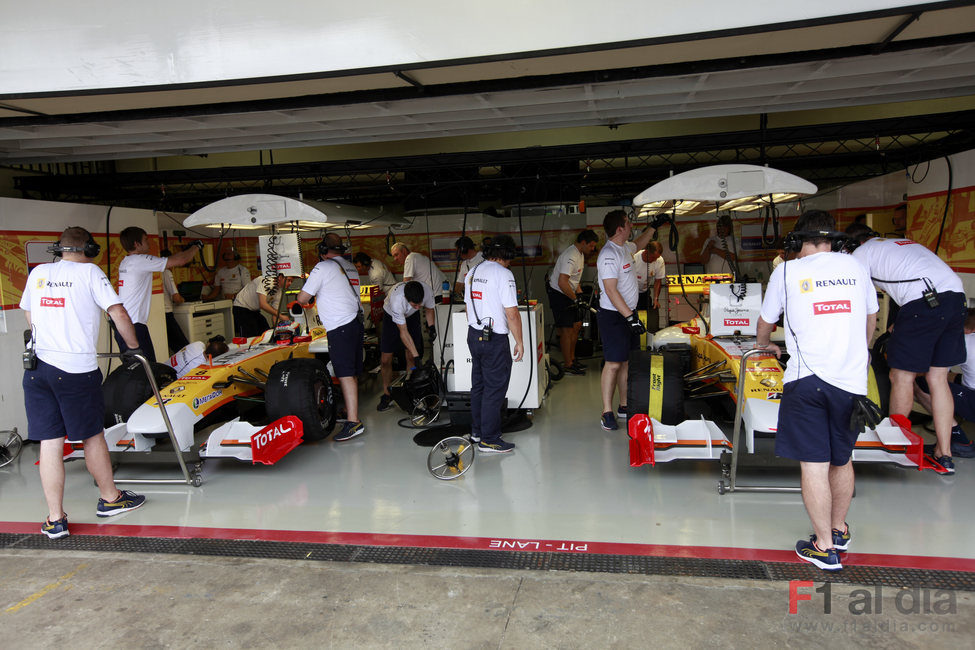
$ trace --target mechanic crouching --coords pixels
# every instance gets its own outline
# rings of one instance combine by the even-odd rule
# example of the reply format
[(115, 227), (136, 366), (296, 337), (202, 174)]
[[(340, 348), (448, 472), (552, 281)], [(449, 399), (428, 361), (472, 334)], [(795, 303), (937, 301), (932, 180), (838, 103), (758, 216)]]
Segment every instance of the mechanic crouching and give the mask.
[[(471, 269), (465, 277), (465, 301), (468, 324), (467, 344), (471, 353), (472, 368), (471, 381), (472, 442), (476, 443), (480, 451), (490, 453), (507, 453), (513, 451), (516, 445), (501, 439), (501, 409), (504, 404), (511, 373), (512, 361), (521, 361), (523, 354), (522, 326), (517, 304), (517, 291), (515, 279), (509, 268), (516, 251), (514, 241), (508, 235), (497, 235), (482, 252), (485, 260)], [(509, 346), (509, 330), (515, 341), (513, 353)]]
[(786, 239), (786, 249), (796, 252), (796, 258), (779, 265), (771, 274), (757, 327), (757, 348), (769, 350), (780, 356), (781, 349), (769, 340), (776, 323), (784, 313), (785, 338), (790, 358), (784, 372), (784, 389), (780, 404), (775, 442), (775, 454), (800, 461), (802, 498), (814, 531), (809, 541), (799, 540), (794, 548), (798, 557), (824, 570), (834, 571), (842, 568), (839, 552), (847, 550), (852, 538), (846, 520), (854, 489), (854, 473), (851, 461), (853, 448), (865, 423), (873, 426), (880, 421), (879, 410), (866, 398), (868, 383), (868, 346), (875, 327), (878, 302), (867, 271), (854, 257), (833, 251), (834, 242), (842, 243), (843, 235), (834, 231), (835, 221), (828, 212), (810, 210), (799, 217), (795, 229)]
[(432, 346), (436, 340), (435, 317), (435, 304), (431, 288), (424, 282), (411, 281), (395, 285), (383, 305), (384, 315), (381, 331), (380, 347), (381, 357), (381, 376), (383, 387), (383, 393), (376, 409), (381, 412), (391, 409), (392, 397), (390, 391), (393, 370), (392, 365), (393, 355), (405, 350), (407, 368), (412, 371), (416, 368), (422, 358), (423, 346), (419, 312), (421, 308), (425, 310), (428, 334)]
[(347, 441), (366, 432), (364, 425), (359, 419), (358, 408), (358, 376), (363, 370), (363, 349), (364, 329), (359, 291), (359, 275), (355, 267), (341, 255), (347, 250), (338, 234), (328, 233), (317, 246), (320, 261), (312, 270), (298, 295), (298, 303), (308, 305), (314, 295), (318, 309), (318, 313), (327, 334), (329, 353), (335, 375), (339, 381), (348, 417), (341, 431), (333, 437), (333, 441)]

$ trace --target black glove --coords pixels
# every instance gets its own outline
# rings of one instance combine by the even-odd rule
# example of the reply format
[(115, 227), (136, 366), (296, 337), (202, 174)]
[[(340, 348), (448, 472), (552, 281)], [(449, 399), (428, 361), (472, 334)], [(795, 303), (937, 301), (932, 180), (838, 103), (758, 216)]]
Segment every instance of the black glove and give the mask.
[(145, 352), (141, 348), (137, 347), (127, 349), (121, 353), (122, 359), (125, 363), (126, 362), (136, 361), (135, 355), (146, 357)]
[(189, 245), (198, 247), (201, 251), (204, 249), (204, 243), (200, 240), (196, 239), (198, 240), (191, 241)]
[(647, 330), (639, 318), (636, 312), (632, 312), (630, 316), (626, 318), (630, 328), (631, 334), (636, 335), (643, 335)]
[(665, 213), (658, 213), (653, 219), (650, 223), (650, 226), (656, 229), (658, 229), (663, 225), (670, 222), (671, 220), (669, 215)]
[(862, 432), (867, 428), (875, 428), (883, 419), (882, 413), (877, 405), (865, 396), (855, 395), (853, 398), (853, 408), (850, 421), (850, 430), (853, 434)]
[(430, 342), (433, 343), (436, 341), (436, 329), (434, 325), (428, 325), (427, 328), (428, 337)]
[(596, 313), (596, 311), (591, 305), (589, 301), (580, 298), (575, 300), (575, 305), (580, 311), (582, 314), (586, 311), (591, 311), (592, 313)]

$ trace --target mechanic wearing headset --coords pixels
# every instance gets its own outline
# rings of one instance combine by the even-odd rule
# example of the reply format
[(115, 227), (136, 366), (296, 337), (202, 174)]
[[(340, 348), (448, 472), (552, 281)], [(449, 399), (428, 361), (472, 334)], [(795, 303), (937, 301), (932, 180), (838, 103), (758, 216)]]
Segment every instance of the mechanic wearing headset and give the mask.
[[(639, 296), (637, 309), (647, 309), (647, 326), (649, 331), (656, 332), (660, 327), (660, 309), (659, 296), (665, 277), (665, 262), (662, 256), (663, 248), (661, 243), (657, 241), (650, 241), (645, 249), (634, 254), (634, 271), (637, 277)], [(651, 280), (653, 284), (652, 297), (648, 292)]]
[(455, 245), (459, 262), (454, 291), (458, 295), (463, 296), (465, 289), (464, 280), (468, 272), (484, 260), (483, 254), (475, 250), (475, 246), (473, 240), (465, 235), (456, 240)]
[(104, 273), (91, 260), (98, 255), (100, 247), (86, 229), (71, 226), (63, 232), (58, 243), (50, 250), (62, 256), (62, 261), (38, 265), (30, 272), (19, 306), (24, 312), (32, 337), (25, 355), (23, 384), (29, 439), (40, 443), (39, 472), (49, 513), (40, 530), (51, 539), (69, 536), (67, 516), (63, 510), (64, 482), (63, 448), (65, 439), (83, 442), (86, 466), (97, 484), (100, 495), (96, 508), (96, 517), (109, 517), (140, 507), (147, 498), (129, 491), (118, 490), (114, 482), (112, 467), (104, 435), (104, 403), (101, 386), (102, 378), (95, 355), (102, 309), (108, 313), (129, 350), (125, 355), (144, 354), (129, 316)]
[(595, 252), (598, 236), (593, 230), (587, 229), (578, 234), (575, 242), (564, 249), (557, 259), (551, 271), (546, 288), (555, 326), (558, 331), (565, 373), (580, 375), (585, 374), (586, 367), (575, 359), (575, 352), (582, 321), (579, 308), (576, 301), (581, 290), (579, 287), (582, 274), (585, 267), (585, 258)]
[[(633, 226), (624, 210), (613, 210), (604, 217), (603, 226), (608, 239), (597, 257), (598, 282), (601, 290), (597, 317), (600, 339), (603, 346), (605, 362), (601, 376), (602, 415), (599, 422), (604, 430), (618, 430), (617, 417), (626, 419), (627, 397), (628, 361), (630, 350), (637, 347), (640, 334), (647, 332), (635, 311), (638, 299), (638, 288), (633, 257), (637, 250), (645, 247), (656, 230), (654, 226), (650, 226), (633, 242), (628, 242)], [(620, 403), (618, 410), (614, 415), (612, 404), (614, 392), (618, 386)]]
[[(119, 263), (119, 296), (134, 325), (139, 347), (150, 361), (155, 362), (156, 358), (147, 323), (149, 315), (152, 286), (152, 274), (188, 264), (192, 260), (198, 249), (202, 250), (203, 244), (198, 240), (194, 241), (184, 250), (167, 257), (158, 257), (148, 254), (149, 250), (148, 236), (144, 229), (132, 226), (122, 230), (119, 237), (123, 249), (128, 253)], [(123, 337), (116, 328), (113, 335), (122, 352), (130, 349)]]
[(933, 454), (934, 459), (951, 475), (955, 471), (950, 444), (953, 401), (948, 382), (948, 369), (965, 361), (966, 353), (963, 327), (966, 316), (966, 300), (961, 279), (934, 253), (922, 245), (907, 239), (883, 239), (864, 224), (853, 224), (845, 231), (858, 245), (852, 253), (867, 269), (877, 287), (884, 290), (899, 307), (887, 346), (887, 362), (891, 369), (890, 413), (907, 416), (913, 407), (915, 378), (924, 374), (929, 389), (937, 441)]
[[(809, 540), (798, 540), (795, 549), (798, 557), (824, 570), (841, 570), (840, 551), (847, 551), (851, 538), (846, 519), (855, 487), (851, 453), (865, 422), (853, 419), (867, 403), (869, 341), (875, 329), (878, 302), (867, 271), (855, 258), (832, 250), (842, 242), (842, 234), (834, 232), (835, 221), (829, 213), (816, 210), (802, 213), (785, 246), (797, 253), (795, 259), (779, 264), (770, 277), (757, 328), (757, 348), (768, 350), (780, 357), (781, 349), (770, 341), (771, 333), (783, 312), (787, 347), (791, 356), (784, 373), (784, 389), (779, 409), (775, 445), (775, 455), (800, 461), (802, 498), (815, 533)], [(872, 422), (880, 421), (878, 410)]]
[[(512, 361), (521, 361), (524, 353), (521, 320), (518, 310), (516, 281), (509, 268), (516, 253), (515, 243), (509, 235), (498, 235), (483, 252), (485, 260), (470, 270), (465, 277), (465, 304), (469, 326), (467, 340), (472, 362), (471, 387), (472, 439), (483, 453), (509, 453), (516, 445), (501, 439), (501, 408), (504, 403), (511, 373)], [(509, 331), (514, 336), (515, 344), (513, 353), (509, 346)]]
[(354, 266), (341, 255), (347, 250), (337, 233), (328, 233), (317, 246), (320, 262), (313, 268), (299, 293), (297, 300), (301, 305), (308, 305), (315, 295), (319, 317), (326, 330), (330, 357), (335, 375), (339, 381), (348, 417), (340, 432), (334, 436), (333, 441), (346, 441), (365, 433), (365, 427), (359, 419), (358, 408), (358, 376), (363, 370), (363, 349), (364, 329), (359, 291), (359, 275)]
[(419, 312), (421, 308), (425, 310), (428, 334), (432, 346), (436, 340), (435, 319), (435, 304), (432, 290), (426, 283), (413, 280), (398, 284), (392, 290), (383, 304), (384, 314), (380, 337), (381, 369), (383, 392), (377, 408), (378, 412), (391, 409), (392, 398), (390, 392), (392, 377), (392, 360), (395, 353), (405, 349), (407, 366), (411, 371), (418, 365), (423, 353), (423, 344)]

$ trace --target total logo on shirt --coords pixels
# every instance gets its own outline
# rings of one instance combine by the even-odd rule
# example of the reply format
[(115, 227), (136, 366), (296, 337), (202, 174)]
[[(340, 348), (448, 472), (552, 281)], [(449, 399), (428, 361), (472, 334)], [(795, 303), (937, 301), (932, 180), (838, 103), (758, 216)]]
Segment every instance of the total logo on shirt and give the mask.
[(852, 313), (851, 301), (847, 300), (838, 300), (836, 301), (830, 301), (813, 303), (813, 310), (815, 315), (838, 313)]
[(473, 289), (471, 293), (472, 299), (481, 300), (482, 300), (482, 292), (480, 291), (473, 291)]
[(50, 297), (40, 297), (40, 307), (50, 307), (65, 308), (65, 298), (61, 297), (56, 298)]

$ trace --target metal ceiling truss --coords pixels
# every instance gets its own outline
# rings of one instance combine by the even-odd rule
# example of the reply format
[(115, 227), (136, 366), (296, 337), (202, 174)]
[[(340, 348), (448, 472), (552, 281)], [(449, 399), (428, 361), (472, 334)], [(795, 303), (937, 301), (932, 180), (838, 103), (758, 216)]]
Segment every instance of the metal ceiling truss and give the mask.
[(363, 204), (404, 204), (407, 209), (546, 201), (575, 201), (581, 196), (614, 200), (634, 195), (651, 183), (674, 173), (705, 165), (734, 162), (772, 165), (816, 182), (821, 186), (846, 183), (904, 168), (923, 161), (975, 147), (975, 110), (939, 114), (880, 119), (863, 122), (764, 128), (732, 132), (560, 146), (307, 163), (267, 164), (254, 166), (127, 173), (115, 173), (111, 162), (88, 167), (101, 172), (78, 173), (82, 168), (62, 166), (43, 174), (15, 177), (15, 185), (26, 198), (111, 204), (189, 212), (224, 196), (252, 191), (270, 192), (313, 199), (338, 200)]

